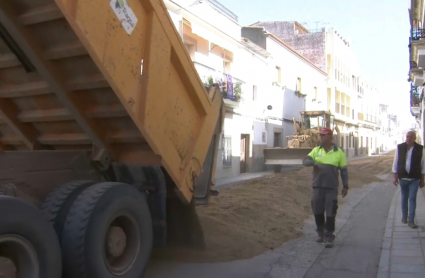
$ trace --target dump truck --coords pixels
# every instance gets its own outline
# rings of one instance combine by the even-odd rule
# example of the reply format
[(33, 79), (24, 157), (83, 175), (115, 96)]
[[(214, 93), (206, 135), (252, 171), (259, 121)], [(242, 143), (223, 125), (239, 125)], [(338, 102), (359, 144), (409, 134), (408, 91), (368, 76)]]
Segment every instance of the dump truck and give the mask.
[(263, 152), (266, 165), (274, 165), (275, 171), (280, 171), (282, 165), (298, 165), (302, 164), (302, 159), (310, 153), (312, 149), (320, 144), (320, 137), (319, 133), (321, 128), (325, 127), (333, 129), (338, 129), (334, 123), (334, 117), (329, 111), (300, 111), (300, 121), (296, 121), (295, 117), (293, 119), (295, 134), (286, 137), (287, 145), (285, 148), (266, 148)]
[(219, 88), (216, 84), (206, 91), (162, 0), (5, 0), (0, 2), (0, 250), (0, 272), (21, 277), (58, 278), (75, 278), (142, 277), (153, 247), (173, 242), (202, 248), (202, 231), (195, 210), (195, 204), (206, 205), (210, 195), (219, 135), (222, 129), (224, 108)]

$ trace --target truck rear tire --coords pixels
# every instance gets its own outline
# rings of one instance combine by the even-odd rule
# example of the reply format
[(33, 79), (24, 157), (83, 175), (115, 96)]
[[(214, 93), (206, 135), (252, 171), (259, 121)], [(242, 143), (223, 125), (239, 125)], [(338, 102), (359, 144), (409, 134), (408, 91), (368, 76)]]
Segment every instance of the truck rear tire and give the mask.
[(72, 205), (66, 220), (62, 240), (63, 253), (64, 277), (69, 278), (82, 277), (80, 278), (91, 277), (113, 278), (120, 277), (127, 278), (142, 277), (152, 250), (153, 236), (151, 215), (145, 197), (142, 193), (132, 186), (121, 183), (104, 182), (96, 184), (86, 189), (80, 194)]
[(45, 199), (40, 208), (43, 213), (52, 224), (61, 243), (62, 234), (65, 221), (70, 208), (73, 203), (80, 193), (90, 186), (96, 183), (95, 181), (71, 181), (71, 182), (63, 184), (60, 186), (49, 192)]
[(21, 277), (26, 278), (33, 277), (60, 278), (62, 266), (61, 255), (58, 239), (52, 226), (37, 208), (19, 199), (5, 196), (0, 196), (0, 257), (4, 257), (2, 261), (7, 261), (9, 266), (11, 266), (9, 274), (16, 271), (20, 274), (15, 277)]

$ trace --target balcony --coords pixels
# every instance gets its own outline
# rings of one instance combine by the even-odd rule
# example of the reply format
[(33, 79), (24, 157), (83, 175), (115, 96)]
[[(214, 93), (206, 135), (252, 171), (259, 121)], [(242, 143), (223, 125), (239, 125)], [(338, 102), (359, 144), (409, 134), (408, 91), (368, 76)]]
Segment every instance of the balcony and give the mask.
[(377, 124), (378, 122), (378, 118), (372, 115), (368, 114), (366, 114), (365, 117), (365, 122), (374, 123), (372, 124)]
[[(409, 40), (410, 60), (410, 68), (411, 70), (420, 69), (424, 69), (425, 67), (425, 29), (415, 29), (413, 30), (412, 31), (411, 36)], [(414, 83), (418, 84), (422, 81), (418, 80), (419, 81)], [(422, 76), (417, 78), (419, 79), (423, 78), (423, 73)], [(423, 80), (422, 82), (420, 85), (423, 85)]]
[(239, 108), (239, 104), (243, 98), (243, 89), (242, 89), (244, 82), (228, 74), (223, 74), (219, 77), (213, 78), (213, 76), (209, 76), (204, 82), (204, 87), (206, 88), (207, 92), (211, 86), (215, 83), (219, 86), (224, 102), (227, 107), (234, 108)]
[(416, 86), (421, 86), (423, 85), (425, 81), (424, 76), (424, 70), (420, 68), (414, 68), (416, 69), (411, 69), (411, 74), (413, 77), (413, 85)]
[(222, 4), (215, 0), (208, 0), (208, 2), (212, 4), (215, 8), (219, 9), (220, 11), (224, 13), (229, 17), (233, 19), (234, 21), (238, 22), (238, 16), (236, 15), (231, 11), (223, 5)]
[(413, 29), (411, 35), (412, 42), (415, 41), (417, 41), (425, 38), (425, 29)]
[(410, 100), (411, 114), (414, 116), (418, 116), (420, 113), (420, 94), (419, 89), (416, 85), (415, 87), (412, 83), (410, 93)]

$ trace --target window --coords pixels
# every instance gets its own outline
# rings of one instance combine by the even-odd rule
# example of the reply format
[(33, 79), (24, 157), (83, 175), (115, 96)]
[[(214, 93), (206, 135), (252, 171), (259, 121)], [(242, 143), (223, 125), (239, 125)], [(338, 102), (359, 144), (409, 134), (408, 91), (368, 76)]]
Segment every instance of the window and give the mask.
[(185, 43), (185, 45), (186, 49), (189, 54), (189, 55), (193, 61), (195, 58), (195, 51), (196, 47), (195, 44), (193, 44)]
[(232, 154), (231, 137), (229, 136), (224, 136), (223, 139), (223, 156), (222, 154), (223, 167), (231, 167), (232, 165)]
[(335, 92), (335, 113), (340, 113), (340, 106), (341, 96), (340, 92), (336, 91)]
[(232, 73), (231, 72), (231, 62), (229, 61), (224, 61), (224, 72), (228, 74)]
[(282, 82), (281, 77), (281, 68), (277, 66), (276, 65), (277, 80), (276, 79), (277, 84), (281, 85)]
[(346, 116), (349, 117), (350, 117), (350, 113), (351, 115), (350, 110), (351, 104), (351, 100), (350, 96), (347, 95), (346, 98)]
[(341, 93), (341, 112), (339, 112), (343, 115), (347, 114), (346, 113), (346, 97), (345, 93)]
[(302, 90), (301, 85), (301, 78), (298, 77), (297, 80), (297, 89), (296, 90), (301, 93)]
[(317, 87), (314, 87), (314, 98), (317, 102), (318, 100), (318, 94)]
[(257, 86), (255, 85), (253, 85), (253, 101), (256, 101), (257, 99)]

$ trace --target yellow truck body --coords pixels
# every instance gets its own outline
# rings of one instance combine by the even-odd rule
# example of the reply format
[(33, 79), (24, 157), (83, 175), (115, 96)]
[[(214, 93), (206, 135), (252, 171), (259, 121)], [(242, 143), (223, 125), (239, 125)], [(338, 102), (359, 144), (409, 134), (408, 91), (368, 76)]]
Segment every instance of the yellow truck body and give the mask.
[(95, 148), (106, 152), (112, 160), (126, 164), (163, 166), (176, 185), (181, 199), (189, 202), (193, 196), (194, 178), (199, 176), (221, 111), (222, 101), (220, 95), (208, 95), (162, 2), (153, 0), (129, 0), (125, 1), (105, 0), (78, 1), (74, 0), (20, 0), (16, 1), (2, 1), (0, 5), (3, 27), (17, 44), (20, 51), (17, 56), (3, 42), (0, 49), (2, 74), (0, 92), (1, 136), (2, 150), (87, 149)]
[(171, 241), (199, 247), (203, 245), (203, 232), (195, 211), (195, 204), (207, 204), (214, 174), (218, 143), (224, 117), (223, 100), (218, 86), (204, 87), (162, 0), (1, 0), (0, 8), (0, 273), (19, 273), (33, 277), (64, 278), (96, 277), (109, 278), (130, 278), (143, 276), (153, 246), (163, 246)]

